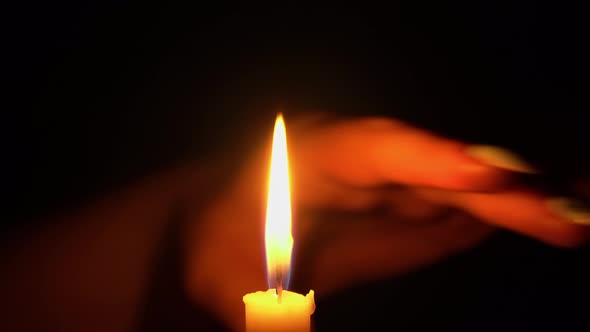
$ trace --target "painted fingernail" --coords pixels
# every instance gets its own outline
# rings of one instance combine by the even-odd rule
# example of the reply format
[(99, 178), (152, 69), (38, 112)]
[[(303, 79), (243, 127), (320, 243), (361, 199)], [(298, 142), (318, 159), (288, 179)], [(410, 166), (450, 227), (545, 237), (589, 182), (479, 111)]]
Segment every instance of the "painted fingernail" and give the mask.
[(574, 199), (570, 199), (563, 197), (556, 198), (552, 198), (547, 200), (547, 204), (551, 211), (575, 223), (585, 225), (590, 225), (590, 206), (589, 206), (583, 202)]
[(486, 145), (472, 145), (466, 148), (465, 152), (469, 155), (489, 165), (517, 172), (533, 174), (538, 173), (536, 169), (516, 154), (503, 148)]

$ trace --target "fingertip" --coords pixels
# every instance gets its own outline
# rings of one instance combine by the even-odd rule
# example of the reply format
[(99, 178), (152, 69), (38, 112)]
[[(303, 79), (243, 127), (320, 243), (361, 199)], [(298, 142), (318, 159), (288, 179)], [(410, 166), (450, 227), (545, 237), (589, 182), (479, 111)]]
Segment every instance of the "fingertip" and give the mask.
[(454, 184), (458, 189), (481, 192), (489, 192), (498, 191), (506, 188), (509, 184), (513, 182), (515, 177), (511, 172), (491, 166), (482, 163), (477, 161), (469, 161), (469, 160), (459, 164), (457, 167)]
[(450, 201), (453, 204), (464, 209), (473, 215), (487, 222), (521, 234), (530, 236), (553, 246), (563, 248), (575, 248), (585, 245), (590, 239), (590, 227), (577, 223), (567, 216), (557, 213), (548, 206), (547, 199), (538, 193), (520, 188), (496, 193), (456, 193)]
[(478, 192), (492, 192), (504, 189), (514, 181), (515, 176), (514, 172), (486, 163), (479, 159), (473, 157), (466, 152), (466, 147), (461, 144), (457, 144), (447, 151), (449, 151), (448, 168), (445, 172), (446, 176), (441, 178), (443, 188), (456, 190)]
[(549, 211), (552, 217), (560, 226), (560, 231), (549, 235), (554, 235), (555, 243), (558, 247), (573, 248), (583, 246), (590, 240), (590, 213), (586, 205), (577, 204), (574, 200), (560, 197), (558, 198), (550, 198), (545, 201), (545, 206)]
[(505, 189), (523, 175), (532, 174), (537, 174), (540, 172), (523, 158), (507, 149), (493, 146), (483, 145), (470, 145), (458, 143), (455, 147), (457, 154), (456, 159), (457, 165), (456, 170), (455, 185), (469, 190), (485, 192)]
[(520, 173), (535, 174), (539, 173), (539, 171), (522, 157), (511, 151), (503, 148), (487, 145), (470, 145), (465, 148), (465, 153), (471, 157), (480, 161), (486, 164), (511, 171)]
[(585, 245), (589, 242), (590, 238), (590, 228), (573, 224), (567, 224), (563, 221), (556, 221), (564, 224), (562, 224), (559, 229), (551, 233), (547, 233), (544, 240), (548, 243), (552, 245), (560, 248), (569, 249), (573, 249), (581, 247)]

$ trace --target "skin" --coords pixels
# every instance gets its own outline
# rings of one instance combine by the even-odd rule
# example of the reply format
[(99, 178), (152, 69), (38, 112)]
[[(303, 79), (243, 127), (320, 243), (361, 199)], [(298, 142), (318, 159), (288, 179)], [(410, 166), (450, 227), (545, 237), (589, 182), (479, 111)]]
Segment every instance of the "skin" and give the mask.
[[(447, 139), (394, 120), (377, 118), (339, 119), (316, 114), (295, 119), (286, 118), (291, 163), (295, 250), (303, 251), (296, 263), (295, 281), (304, 289), (314, 289), (320, 297), (361, 282), (393, 277), (478, 245), (498, 228), (512, 230), (558, 247), (576, 247), (586, 242), (589, 230), (554, 214), (546, 208), (543, 195), (519, 186), (510, 172), (481, 163), (464, 153), (465, 144)], [(0, 279), (0, 290), (3, 295), (0, 324), (3, 330), (38, 330), (41, 325), (45, 331), (131, 331), (137, 327), (139, 311), (161, 238), (172, 216), (180, 211), (184, 226), (185, 270), (184, 279), (186, 292), (194, 302), (208, 309), (233, 330), (240, 331), (244, 325), (242, 295), (267, 288), (263, 251), (263, 231), (269, 156), (269, 146), (254, 153), (231, 174), (218, 171), (220, 163), (185, 165), (153, 175), (78, 209), (52, 217), (41, 228), (21, 229), (11, 233), (0, 252), (3, 263)], [(309, 249), (314, 255), (304, 255)]]
[[(475, 246), (488, 237), (498, 228), (509, 229), (558, 247), (575, 247), (583, 244), (588, 236), (588, 230), (554, 214), (546, 208), (544, 196), (515, 184), (513, 173), (484, 164), (464, 153), (466, 144), (447, 139), (394, 120), (377, 118), (359, 119), (332, 119), (320, 116), (287, 120), (292, 180), (293, 210), (298, 212), (293, 227), (295, 245), (315, 240), (314, 233), (329, 233), (313, 247), (313, 254), (296, 264), (306, 267), (306, 289), (313, 289), (321, 296), (364, 281), (386, 278), (404, 273)], [(188, 233), (189, 253), (187, 287), (195, 299), (206, 299), (206, 303), (236, 331), (243, 327), (243, 304), (239, 299), (247, 293), (267, 288), (263, 251), (265, 187), (270, 152), (266, 149), (250, 161), (233, 184), (202, 214), (195, 218), (205, 221)], [(308, 212), (317, 210), (338, 212), (336, 222), (324, 222)], [(240, 276), (229, 281), (223, 276)]]

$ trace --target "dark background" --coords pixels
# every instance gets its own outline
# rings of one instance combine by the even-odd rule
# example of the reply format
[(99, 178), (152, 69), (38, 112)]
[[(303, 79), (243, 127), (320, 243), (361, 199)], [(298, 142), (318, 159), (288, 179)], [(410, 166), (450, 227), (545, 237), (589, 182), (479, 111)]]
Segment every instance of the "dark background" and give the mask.
[[(189, 8), (167, 4), (135, 6), (121, 1), (116, 3), (28, 4), (8, 11), (2, 75), (9, 87), (3, 103), (3, 189), (6, 195), (2, 227), (6, 229), (27, 223), (34, 218), (67, 209), (156, 170), (185, 160), (204, 159), (216, 152), (239, 153), (261, 134), (259, 128), (271, 122), (278, 108), (292, 113), (300, 110), (319, 109), (350, 115), (375, 114), (393, 116), (459, 139), (503, 146), (518, 152), (545, 170), (546, 180), (567, 194), (572, 180), (588, 169), (589, 115), (585, 90), (588, 75), (587, 24), (582, 8), (563, 3), (474, 1), (462, 4), (391, 3), (389, 8), (364, 8), (284, 6), (280, 8), (227, 7), (193, 4)], [(559, 250), (513, 235), (501, 234), (477, 250), (395, 281), (363, 286), (318, 303), (316, 322), (319, 332), (341, 326), (375, 331), (381, 323), (399, 331), (433, 329), (475, 331), (586, 330), (585, 303), (590, 291), (586, 284), (590, 276), (585, 270), (587, 250)]]

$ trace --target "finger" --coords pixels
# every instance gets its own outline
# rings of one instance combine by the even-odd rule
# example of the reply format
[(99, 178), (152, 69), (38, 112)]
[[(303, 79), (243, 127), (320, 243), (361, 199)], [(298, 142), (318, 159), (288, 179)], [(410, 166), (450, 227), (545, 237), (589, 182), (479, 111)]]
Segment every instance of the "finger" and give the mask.
[(293, 192), (295, 210), (314, 208), (328, 208), (341, 211), (364, 211), (377, 209), (395, 218), (401, 218), (410, 222), (420, 222), (430, 220), (448, 210), (447, 206), (436, 205), (416, 194), (412, 188), (398, 185), (387, 185), (374, 188), (353, 187), (339, 184), (332, 181), (318, 181), (313, 185), (313, 189), (294, 187)]
[(433, 202), (426, 200), (415, 193), (413, 188), (409, 187), (405, 187), (400, 189), (388, 191), (383, 201), (384, 207), (386, 207), (389, 216), (394, 219), (401, 219), (409, 223), (418, 223), (438, 221), (442, 217), (448, 215), (453, 209), (449, 208), (448, 205), (433, 204)]
[(378, 189), (348, 186), (337, 183), (326, 178), (316, 177), (313, 179), (307, 177), (303, 180), (296, 178), (296, 180), (292, 185), (292, 196), (294, 200), (294, 209), (321, 208), (327, 208), (350, 211), (365, 210), (379, 205), (383, 198), (382, 192)]
[(503, 185), (510, 176), (510, 172), (500, 168), (492, 166), (472, 157), (467, 153), (465, 144), (438, 136), (393, 120), (375, 118), (336, 123), (329, 126), (301, 130), (293, 129), (293, 137), (290, 141), (293, 153), (292, 164), (296, 175), (316, 181), (322, 176), (330, 176), (336, 181), (359, 186), (373, 186), (388, 182), (435, 187), (458, 190), (483, 191), (494, 190)]
[(576, 247), (586, 242), (590, 233), (590, 228), (575, 223), (566, 217), (560, 215), (553, 211), (545, 198), (538, 194), (519, 189), (494, 194), (486, 193), (473, 193), (447, 192), (419, 189), (418, 191), (430, 199), (464, 209), (473, 215), (491, 224), (529, 236), (550, 244), (562, 247)]
[[(311, 217), (322, 211), (331, 211), (330, 216), (334, 216), (334, 212), (344, 213), (348, 215), (373, 213), (392, 220), (402, 222), (408, 225), (438, 222), (455, 210), (447, 205), (434, 204), (416, 194), (413, 189), (400, 186), (396, 186), (392, 188), (383, 188), (379, 190), (357, 190), (346, 187), (334, 188), (334, 195), (321, 196), (331, 200), (317, 201), (311, 200), (294, 208), (294, 218), (299, 220), (293, 228), (294, 233), (305, 242), (308, 235), (317, 233), (318, 228), (325, 228), (326, 220)], [(328, 210), (321, 210), (327, 206)]]
[(487, 225), (479, 223), (464, 215), (457, 214), (445, 221), (424, 225), (419, 225), (408, 223), (393, 223), (389, 220), (380, 220), (376, 222), (366, 221), (341, 224), (337, 236), (332, 236), (332, 241), (326, 243), (323, 247), (314, 250), (315, 254), (311, 279), (312, 287), (322, 294), (365, 281), (376, 280), (408, 272), (412, 270), (432, 263), (447, 256), (475, 246), (492, 233), (493, 228)]

